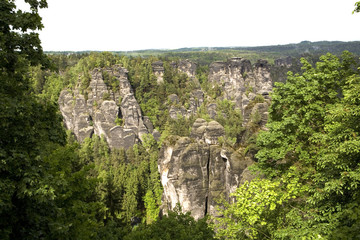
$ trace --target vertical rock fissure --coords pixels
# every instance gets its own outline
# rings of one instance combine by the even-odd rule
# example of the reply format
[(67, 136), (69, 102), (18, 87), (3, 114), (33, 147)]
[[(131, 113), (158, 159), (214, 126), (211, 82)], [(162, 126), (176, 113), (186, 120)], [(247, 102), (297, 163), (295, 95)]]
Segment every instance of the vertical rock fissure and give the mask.
[(207, 172), (207, 183), (208, 183), (206, 196), (205, 199), (205, 206), (204, 215), (205, 217), (208, 213), (208, 205), (209, 203), (208, 199), (210, 188), (210, 154), (211, 152), (209, 148), (209, 152), (207, 162), (206, 168)]
[(205, 201), (205, 208), (204, 215), (205, 217), (208, 213), (208, 196), (206, 196)]
[(121, 119), (123, 118), (123, 113), (122, 115), (121, 107), (119, 107), (118, 110), (118, 116), (117, 117)]

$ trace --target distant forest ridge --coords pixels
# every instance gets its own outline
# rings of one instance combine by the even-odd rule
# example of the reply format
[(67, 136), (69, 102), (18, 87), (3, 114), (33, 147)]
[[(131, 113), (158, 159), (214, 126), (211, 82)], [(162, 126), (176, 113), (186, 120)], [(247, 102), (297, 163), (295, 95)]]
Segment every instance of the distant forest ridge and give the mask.
[[(237, 50), (244, 51), (267, 52), (273, 52), (286, 54), (293, 55), (307, 53), (323, 53), (330, 52), (336, 54), (338, 54), (346, 50), (358, 55), (360, 55), (360, 41), (343, 42), (341, 41), (321, 41), (315, 42), (307, 41), (303, 41), (299, 43), (294, 43), (282, 45), (259, 46), (251, 47), (194, 47), (190, 48), (168, 49), (149, 49), (130, 51), (109, 51), (113, 52), (126, 55), (131, 54), (143, 54), (147, 55), (151, 52), (156, 55), (161, 54), (172, 52), (187, 52), (210, 51), (229, 51)], [(97, 51), (46, 51), (46, 53), (84, 53), (95, 52)]]
[[(109, 51), (116, 54), (136, 57), (139, 56), (144, 57), (153, 56), (157, 56), (172, 59), (172, 58), (189, 59), (201, 65), (206, 65), (216, 61), (224, 61), (232, 57), (241, 57), (249, 59), (253, 62), (259, 59), (265, 59), (272, 63), (276, 59), (289, 56), (297, 58), (308, 55), (317, 55), (319, 56), (328, 53), (339, 55), (344, 51), (348, 51), (356, 55), (360, 56), (360, 41), (345, 42), (339, 41), (321, 41), (317, 42), (304, 41), (294, 44), (248, 47), (198, 47), (190, 48), (168, 49), (150, 49), (131, 51)], [(98, 51), (46, 51), (47, 54), (84, 54)]]

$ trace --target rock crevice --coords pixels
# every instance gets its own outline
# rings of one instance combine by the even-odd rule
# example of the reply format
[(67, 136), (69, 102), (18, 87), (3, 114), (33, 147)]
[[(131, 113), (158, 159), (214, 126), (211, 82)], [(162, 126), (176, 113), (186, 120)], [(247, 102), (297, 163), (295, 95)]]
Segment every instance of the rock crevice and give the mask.
[[(144, 119), (141, 112), (140, 106), (136, 100), (128, 78), (128, 71), (124, 68), (116, 65), (111, 68), (102, 69), (98, 68), (94, 69), (91, 73), (91, 78), (89, 88), (85, 90), (87, 94), (87, 100), (78, 87), (73, 90), (68, 89), (62, 91), (59, 98), (59, 104), (66, 128), (73, 131), (77, 139), (81, 142), (87, 137), (91, 137), (94, 134), (105, 137), (108, 143), (111, 148), (129, 148), (142, 139), (143, 134), (149, 133), (148, 127), (144, 123)], [(118, 87), (117, 92), (105, 84), (105, 72), (108, 78), (114, 79)], [(152, 124), (147, 122), (150, 129)]]
[[(170, 140), (165, 142), (161, 150), (158, 164), (162, 183), (164, 190), (162, 211), (166, 211), (175, 207), (178, 202), (181, 206), (183, 211), (186, 212), (190, 211), (195, 220), (201, 218), (207, 214), (216, 215), (216, 201), (222, 194), (228, 199), (231, 192), (235, 191), (239, 184), (245, 178), (242, 174), (252, 162), (244, 160), (241, 156), (232, 150), (224, 148), (218, 143), (218, 138), (224, 136), (224, 129), (220, 124), (215, 121), (207, 122), (203, 119), (197, 119), (194, 123), (190, 137), (174, 137)], [(249, 180), (252, 177), (246, 176)]]

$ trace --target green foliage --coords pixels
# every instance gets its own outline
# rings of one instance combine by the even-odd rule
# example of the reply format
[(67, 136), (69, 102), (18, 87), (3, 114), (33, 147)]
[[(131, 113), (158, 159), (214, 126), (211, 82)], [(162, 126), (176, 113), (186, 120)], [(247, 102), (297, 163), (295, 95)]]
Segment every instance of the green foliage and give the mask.
[(180, 207), (178, 207), (173, 211), (169, 211), (168, 215), (164, 216), (157, 221), (149, 225), (142, 225), (136, 228), (128, 235), (123, 239), (127, 240), (146, 239), (153, 240), (157, 239), (168, 240), (185, 240), (189, 239), (200, 240), (207, 240), (214, 239), (214, 233), (208, 226), (206, 222), (206, 218), (196, 221), (192, 216), (191, 218), (190, 213), (182, 213)]
[(105, 92), (102, 97), (103, 100), (110, 100), (111, 98), (110, 97), (110, 93), (109, 92)]
[(15, 1), (1, 1), (1, 16), (0, 61), (0, 156), (0, 239), (38, 239), (43, 236), (49, 234), (48, 221), (54, 222), (55, 216), (51, 214), (54, 207), (54, 199), (56, 195), (51, 180), (53, 176), (48, 170), (49, 166), (45, 158), (55, 149), (62, 146), (65, 142), (65, 133), (62, 128), (60, 117), (57, 112), (56, 106), (36, 98), (30, 91), (31, 83), (28, 76), (29, 66), (35, 66), (40, 63), (45, 66), (48, 62), (42, 51), (38, 34), (33, 32), (42, 28), (41, 19), (38, 13), (39, 8), (47, 7), (46, 1), (27, 1), (31, 7), (30, 12), (24, 12), (16, 9)]
[(47, 100), (49, 100), (55, 103), (57, 103), (60, 93), (64, 88), (64, 80), (62, 76), (54, 73), (53, 73), (48, 76), (45, 77), (45, 81), (42, 92), (41, 93), (39, 96), (44, 99)]
[[(71, 89), (77, 86), (79, 79), (80, 81), (80, 90), (84, 95), (90, 84), (91, 79), (90, 72), (95, 68), (104, 69), (114, 65), (120, 61), (119, 57), (108, 52), (103, 52), (101, 53), (92, 53), (89, 55), (84, 55), (84, 57), (80, 58), (76, 64), (65, 71), (64, 78), (64, 85)], [(119, 91), (119, 86), (117, 81), (115, 81), (114, 77), (109, 74), (106, 70), (102, 70), (104, 81), (109, 88), (115, 91)]]
[[(164, 54), (171, 58), (164, 58), (164, 84), (158, 84), (152, 70), (152, 63), (159, 60), (156, 56), (147, 58), (118, 56), (111, 53), (53, 54), (50, 57), (60, 73), (44, 69), (52, 65), (43, 53), (37, 31), (43, 28), (38, 10), (47, 6), (46, 0), (30, 0), (25, 2), (31, 6), (29, 13), (16, 9), (15, 0), (1, 2), (0, 81), (0, 239), (213, 239), (214, 232), (207, 226), (206, 219), (196, 221), (188, 214), (184, 214), (178, 209), (159, 219), (162, 191), (157, 165), (159, 146), (151, 134), (142, 136), (143, 143), (128, 149), (110, 149), (104, 138), (95, 137), (85, 140), (79, 145), (70, 134), (66, 138), (56, 104), (61, 90), (79, 88), (86, 100), (90, 90), (91, 72), (95, 67), (101, 69), (105, 84), (114, 92), (119, 92), (119, 83), (108, 69), (118, 63), (129, 70), (129, 79), (142, 111), (169, 142), (174, 143), (177, 137), (171, 135), (188, 136), (195, 118), (169, 119), (167, 100), (170, 94), (176, 94), (180, 100), (179, 106), (190, 106), (189, 98), (196, 86), (187, 75), (177, 70), (170, 62), (180, 56), (198, 60), (197, 77), (203, 89), (215, 99), (222, 96), (222, 86), (209, 87), (207, 80), (210, 62), (241, 54), (249, 58), (259, 58), (261, 53), (236, 49), (219, 50), (206, 52), (188, 51)], [(302, 75), (289, 74), (288, 83), (277, 85), (270, 114), (269, 132), (260, 134), (257, 147), (255, 143), (256, 134), (248, 138), (246, 152), (253, 152), (260, 147), (256, 169), (267, 177), (244, 184), (231, 196), (238, 201), (218, 210), (225, 218), (217, 218), (214, 224), (218, 227), (218, 237), (235, 238), (260, 238), (309, 239), (318, 237), (339, 239), (350, 238), (359, 238), (359, 185), (360, 181), (359, 156), (360, 79), (351, 56), (346, 52), (341, 60), (331, 55), (325, 55), (315, 67), (305, 61)], [(226, 134), (225, 142), (238, 143), (243, 130), (241, 114), (229, 100), (217, 101), (218, 109), (216, 120), (224, 126)], [(143, 224), (131, 230), (130, 223), (134, 217), (140, 218)], [(199, 116), (209, 120), (205, 102), (199, 110)], [(264, 102), (263, 96), (258, 95), (251, 104)], [(258, 124), (259, 113), (251, 117), (251, 123)], [(308, 49), (311, 43), (302, 43), (300, 47)], [(273, 59), (278, 54), (266, 54), (267, 58)], [(122, 125), (124, 120), (117, 118), (115, 124)], [(111, 99), (109, 93), (103, 96), (104, 100)], [(354, 13), (359, 11), (358, 1)]]
[(93, 171), (93, 166), (81, 164), (77, 153), (78, 145), (76, 142), (56, 149), (46, 158), (52, 178), (48, 179), (48, 184), (53, 187), (54, 197), (54, 206), (51, 212), (53, 216), (47, 220), (50, 230), (50, 234), (49, 238), (56, 239), (67, 239), (71, 238), (82, 239), (88, 239), (97, 236), (97, 232), (103, 227), (102, 221), (98, 217), (104, 212), (104, 205), (100, 202), (96, 200), (96, 194), (95, 190), (96, 184), (96, 178), (90, 176), (90, 172)]
[(262, 239), (315, 239), (322, 238), (331, 239), (358, 238), (359, 220), (356, 209), (359, 204), (359, 143), (358, 139), (360, 127), (359, 122), (359, 104), (360, 76), (356, 66), (351, 65), (354, 61), (348, 52), (344, 52), (341, 60), (330, 54), (321, 57), (319, 62), (314, 67), (303, 59), (303, 75), (289, 73), (287, 82), (277, 84), (272, 95), (272, 104), (269, 111), (268, 131), (259, 133), (257, 144), (260, 150), (256, 155), (258, 162), (253, 168), (263, 174), (265, 178), (240, 186), (233, 196), (237, 201), (232, 204), (224, 204), (225, 208), (218, 210), (225, 218), (216, 218), (215, 224), (218, 232), (218, 236), (233, 239), (239, 238)]
[[(313, 159), (311, 154), (317, 149), (312, 149), (308, 140), (313, 138), (313, 134), (320, 131), (324, 128), (324, 119), (327, 107), (339, 101), (339, 93), (344, 82), (344, 79), (353, 73), (352, 69), (347, 69), (334, 55), (326, 55), (321, 58), (322, 62), (318, 63), (316, 69), (303, 59), (304, 68), (305, 72), (302, 76), (289, 73), (287, 84), (278, 83), (272, 96), (272, 104), (269, 113), (270, 120), (268, 127), (274, 129), (273, 131), (265, 132), (259, 137), (259, 142), (260, 146), (265, 146), (263, 150), (259, 152), (258, 159), (273, 159), (273, 163), (283, 158), (287, 164), (292, 164), (298, 160), (297, 156), (304, 158), (304, 162), (311, 162)], [(275, 164), (274, 170), (280, 168), (280, 165)], [(271, 163), (268, 161), (260, 161), (264, 164)]]
[(218, 122), (224, 127), (225, 131), (225, 137), (231, 142), (235, 143), (240, 141), (241, 135), (244, 130), (242, 126), (242, 115), (240, 111), (240, 110), (235, 108), (235, 104), (231, 101), (225, 99), (223, 100), (218, 100), (217, 103), (217, 115), (214, 119)]
[(149, 154), (150, 156), (149, 160), (150, 160), (149, 164), (150, 174), (148, 180), (148, 188), (144, 197), (144, 201), (146, 212), (146, 223), (149, 224), (157, 220), (159, 215), (160, 210), (162, 193), (163, 193), (158, 171), (158, 153), (159, 145), (151, 134), (143, 135), (143, 145)]
[(196, 77), (199, 81), (203, 89), (205, 88), (203, 86), (207, 85), (209, 70), (209, 66), (207, 65), (199, 65), (201, 66), (197, 66), (196, 71)]
[(261, 103), (265, 102), (265, 100), (263, 96), (259, 94), (257, 94), (254, 99), (249, 102), (249, 103), (246, 107), (246, 109), (252, 109), (257, 103)]
[(193, 117), (187, 118), (179, 115), (178, 114), (177, 119), (171, 119), (170, 117), (165, 126), (165, 128), (164, 133), (163, 131), (164, 136), (170, 135), (185, 136), (189, 136), (190, 134), (190, 130), (195, 120), (195, 118)]
[(216, 99), (222, 96), (223, 94), (223, 87), (220, 85), (216, 83), (211, 87), (208, 87), (204, 89), (208, 89), (207, 93), (212, 99)]
[(121, 118), (117, 117), (115, 120), (115, 124), (119, 126), (123, 126), (124, 122), (125, 121)]
[[(346, 116), (346, 109), (353, 109), (352, 116), (356, 116), (358, 107), (353, 89), (358, 89), (358, 72), (351, 65), (351, 56), (345, 52), (342, 61), (330, 54), (323, 56), (314, 69), (308, 62), (304, 61), (304, 72), (302, 76), (289, 74), (287, 84), (278, 84), (272, 96), (272, 105), (270, 111), (269, 132), (264, 132), (259, 135), (258, 142), (261, 149), (257, 155), (260, 169), (270, 177), (282, 176), (288, 173), (291, 166), (298, 166), (298, 171), (301, 181), (309, 188), (305, 198), (300, 199), (299, 211), (288, 211), (287, 222), (282, 229), (277, 232), (283, 236), (289, 236), (293, 238), (303, 236), (334, 236), (346, 229), (348, 236), (357, 236), (355, 228), (348, 228), (358, 223), (358, 219), (345, 217), (345, 213), (354, 207), (358, 201), (357, 190), (358, 154), (356, 137), (359, 130), (356, 124)], [(349, 97), (354, 98), (349, 106)], [(348, 177), (349, 172), (354, 178)], [(294, 233), (294, 228), (299, 229)]]
[(359, 13), (360, 11), (360, 2), (356, 2), (355, 4), (355, 8), (353, 12), (353, 15), (355, 13)]
[(120, 89), (119, 81), (118, 81), (117, 77), (116, 77), (112, 75), (108, 71), (104, 70), (102, 70), (102, 73), (104, 82), (108, 87), (110, 89), (114, 92), (118, 92)]
[(91, 139), (85, 139), (79, 152), (81, 161), (88, 164), (95, 163), (94, 174), (98, 181), (96, 188), (96, 192), (100, 202), (105, 205), (103, 218), (106, 223), (121, 222), (130, 223), (131, 218), (136, 217), (144, 218), (148, 223), (156, 220), (159, 213), (159, 207), (161, 204), (162, 188), (159, 179), (159, 174), (157, 170), (158, 144), (151, 135), (144, 135), (144, 145), (136, 145), (126, 151), (122, 149), (114, 150), (110, 151), (106, 142), (103, 138), (94, 137)]
[(44, 0), (39, 0), (27, 1), (30, 7), (30, 11), (28, 12), (23, 11), (16, 8), (15, 2), (13, 0), (9, 1), (3, 1), (1, 4), (1, 8), (0, 19), (2, 19), (1, 27), (0, 54), (0, 67), (2, 71), (15, 72), (18, 68), (22, 58), (26, 59), (30, 64), (34, 66), (40, 63), (50, 65), (43, 53), (38, 33), (36, 33), (37, 30), (41, 30), (43, 26), (41, 22), (41, 18), (38, 13), (39, 9), (47, 7), (47, 2)]
[[(212, 226), (217, 230), (217, 238), (225, 237), (227, 239), (272, 239), (272, 232), (278, 228), (284, 215), (286, 208), (285, 206), (300, 194), (302, 190), (298, 178), (295, 173), (291, 173), (285, 177), (274, 181), (266, 179), (255, 179), (250, 182), (245, 182), (230, 196), (235, 198), (235, 203), (231, 204), (224, 200), (219, 201), (223, 207), (218, 207), (217, 212), (224, 217), (218, 218), (213, 218), (213, 222)], [(296, 168), (292, 170), (296, 173)]]
[(198, 108), (197, 115), (198, 118), (202, 118), (206, 120), (208, 122), (210, 122), (212, 119), (210, 117), (206, 106), (208, 105), (208, 100), (207, 102), (206, 98), (202, 105)]

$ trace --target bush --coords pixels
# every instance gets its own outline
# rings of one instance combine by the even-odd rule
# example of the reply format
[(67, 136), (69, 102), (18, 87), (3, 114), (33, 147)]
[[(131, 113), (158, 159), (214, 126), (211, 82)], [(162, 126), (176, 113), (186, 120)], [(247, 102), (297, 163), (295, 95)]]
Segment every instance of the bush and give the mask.
[(136, 228), (128, 235), (123, 240), (144, 240), (142, 239), (153, 240), (157, 239), (166, 240), (175, 240), (179, 239), (183, 240), (187, 239), (200, 240), (209, 240), (214, 239), (214, 232), (208, 225), (205, 218), (197, 221), (188, 213), (182, 213), (179, 205), (174, 211), (170, 211), (167, 216), (165, 216), (159, 220), (149, 225), (142, 225)]

